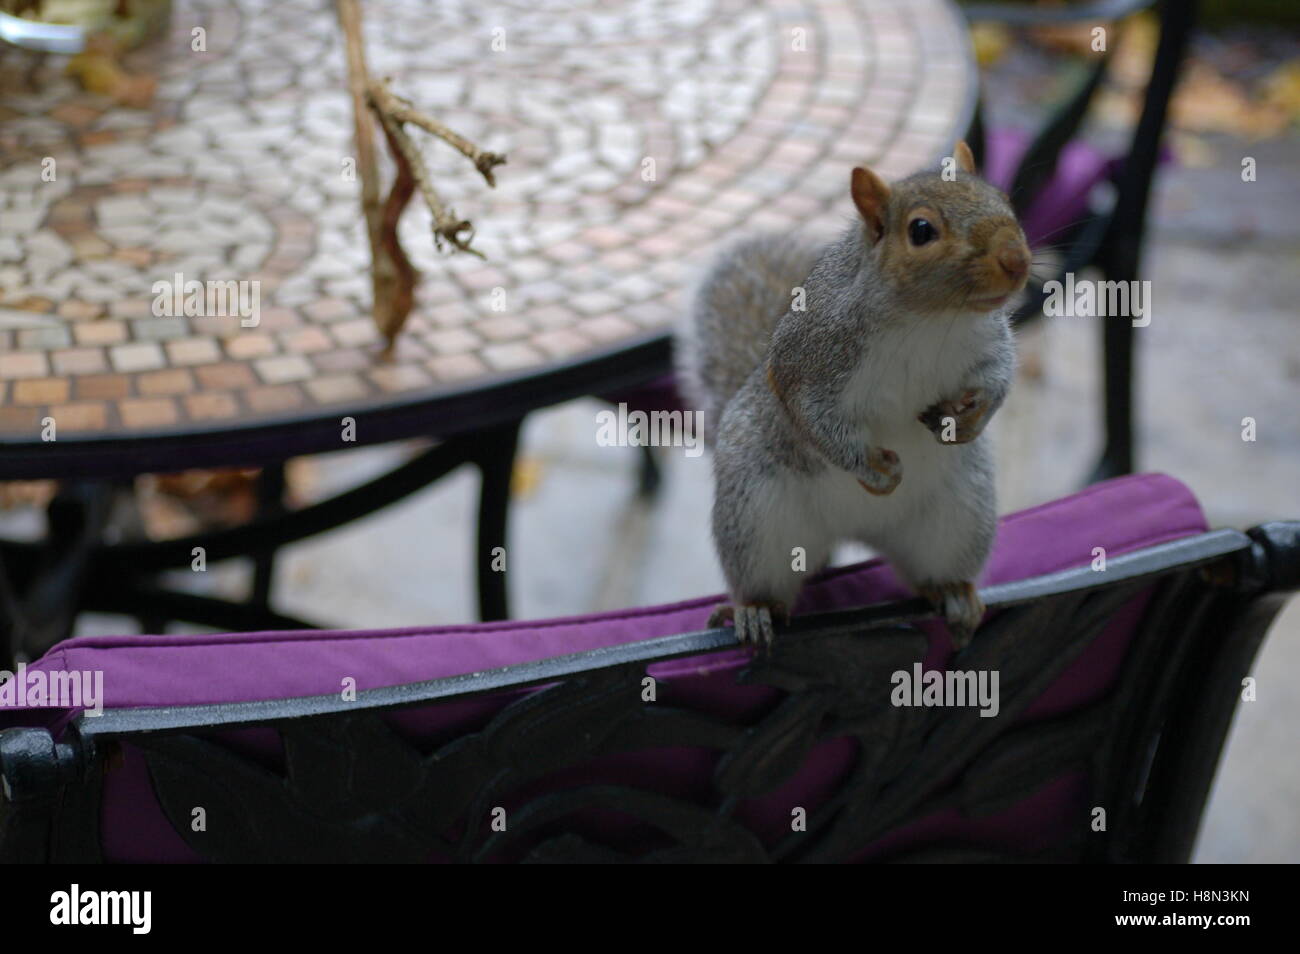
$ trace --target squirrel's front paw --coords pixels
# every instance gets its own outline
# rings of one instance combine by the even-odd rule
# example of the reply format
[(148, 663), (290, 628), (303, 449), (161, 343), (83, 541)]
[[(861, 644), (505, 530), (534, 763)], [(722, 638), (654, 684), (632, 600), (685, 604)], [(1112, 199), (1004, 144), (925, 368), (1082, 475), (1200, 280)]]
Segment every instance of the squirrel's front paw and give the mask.
[(859, 477), (858, 481), (865, 490), (874, 495), (887, 495), (893, 492), (900, 483), (902, 476), (902, 466), (898, 455), (891, 450), (880, 448), (870, 448), (867, 457), (867, 473)]
[(715, 608), (708, 621), (709, 628), (716, 628), (728, 622), (734, 623), (736, 639), (742, 644), (753, 643), (770, 649), (774, 640), (774, 619), (784, 625), (790, 620), (785, 604), (778, 602), (748, 604), (722, 604)]
[(961, 444), (974, 440), (982, 431), (987, 422), (990, 405), (987, 394), (981, 389), (969, 389), (956, 399), (937, 402), (918, 415), (918, 420), (934, 434), (940, 443), (951, 444)]

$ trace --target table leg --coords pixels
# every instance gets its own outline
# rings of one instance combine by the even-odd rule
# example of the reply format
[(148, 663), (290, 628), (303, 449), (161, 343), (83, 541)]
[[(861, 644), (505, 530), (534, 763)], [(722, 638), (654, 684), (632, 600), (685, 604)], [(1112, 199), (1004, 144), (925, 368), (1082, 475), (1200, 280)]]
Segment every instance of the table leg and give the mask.
[(16, 660), (15, 656), (17, 640), (21, 632), (23, 615), (21, 605), (2, 555), (0, 555), (0, 669), (12, 672), (15, 668)]
[[(487, 430), (446, 440), (391, 472), (330, 499), (292, 512), (284, 508), (284, 464), (269, 465), (263, 472), (257, 517), (250, 524), (164, 541), (143, 540), (108, 544), (102, 538), (112, 487), (69, 483), (50, 508), (50, 532), (40, 544), (0, 540), (0, 656), (9, 662), (20, 651), (34, 657), (70, 633), (77, 611), (96, 610), (135, 616), (147, 632), (162, 632), (168, 620), (182, 620), (229, 630), (317, 628), (313, 624), (275, 613), (269, 606), (276, 551), (285, 545), (353, 521), (427, 486), (467, 462), (479, 468), (482, 477), (477, 522), (477, 579), (480, 615), (485, 621), (509, 618), (506, 567), (497, 548), (506, 547), (510, 488), (521, 420)], [(241, 603), (167, 590), (155, 579), (161, 571), (189, 565), (194, 547), (203, 548), (209, 561), (250, 556), (256, 564), (251, 599)]]
[(113, 489), (106, 485), (72, 481), (65, 482), (47, 508), (47, 536), (25, 585), (16, 582), (10, 595), (14, 596), (13, 605), (5, 614), (9, 619), (11, 651), (34, 659), (52, 645), (70, 636), (89, 576), (93, 551), (102, 544), (102, 534), (110, 512)]
[(481, 474), (477, 535), (477, 578), (480, 618), (484, 621), (509, 619), (506, 562), (497, 558), (505, 554), (510, 490), (521, 421), (516, 421), (483, 433), (476, 443), (476, 462)]
[[(277, 462), (263, 468), (258, 478), (257, 489), (257, 519), (273, 518), (284, 513), (284, 497), (286, 486), (284, 462)], [(274, 543), (254, 553), (254, 569), (252, 589), (249, 602), (260, 609), (269, 611), (271, 590), (273, 582), (275, 559), (278, 548)]]

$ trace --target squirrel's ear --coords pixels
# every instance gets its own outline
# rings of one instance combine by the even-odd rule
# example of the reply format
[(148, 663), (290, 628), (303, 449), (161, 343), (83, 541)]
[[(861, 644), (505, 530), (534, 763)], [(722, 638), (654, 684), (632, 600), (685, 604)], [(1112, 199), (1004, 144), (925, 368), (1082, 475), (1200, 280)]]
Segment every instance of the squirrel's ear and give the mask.
[(873, 243), (879, 241), (884, 231), (884, 210), (889, 194), (888, 186), (871, 170), (861, 167), (856, 167), (852, 170), (851, 181), (851, 193), (854, 203), (869, 229)]
[(959, 168), (966, 173), (976, 174), (976, 166), (972, 151), (964, 140), (958, 142), (954, 149), (954, 157)]

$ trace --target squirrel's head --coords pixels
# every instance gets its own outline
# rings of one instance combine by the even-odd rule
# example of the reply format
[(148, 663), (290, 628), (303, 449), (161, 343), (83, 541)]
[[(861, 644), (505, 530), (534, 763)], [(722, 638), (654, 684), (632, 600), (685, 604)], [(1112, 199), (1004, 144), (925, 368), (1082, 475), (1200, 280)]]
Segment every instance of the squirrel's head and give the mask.
[(972, 153), (964, 141), (954, 149), (949, 178), (940, 173), (922, 172), (888, 186), (867, 168), (853, 168), (850, 193), (864, 224), (867, 253), (878, 261), (878, 271), (903, 305), (916, 314), (999, 311), (1026, 286), (1031, 258), (1027, 242), (1006, 195), (977, 176)]

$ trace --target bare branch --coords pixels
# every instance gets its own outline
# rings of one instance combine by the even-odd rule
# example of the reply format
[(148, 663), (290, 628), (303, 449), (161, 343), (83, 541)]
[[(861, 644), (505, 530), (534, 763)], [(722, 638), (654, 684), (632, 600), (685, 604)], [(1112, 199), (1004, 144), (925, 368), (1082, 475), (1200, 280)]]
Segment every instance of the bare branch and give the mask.
[[(404, 127), (408, 122), (431, 133), (470, 159), (489, 186), (496, 186), (492, 169), (506, 161), (504, 156), (485, 150), (419, 110), (389, 89), (388, 81), (372, 82), (366, 66), (359, 0), (336, 0), (338, 16), (345, 40), (349, 88), (353, 102), (358, 172), (361, 182), (361, 204), (372, 256), (373, 318), (387, 343), (385, 354), (389, 354), (413, 306), (416, 273), (399, 240), (397, 223), (417, 187), (433, 215), (433, 242), (440, 251), (446, 244), (457, 250), (483, 257), (473, 246), (474, 227), (445, 205), (434, 186), (419, 149)], [(381, 205), (378, 163), (372, 121), (378, 120), (398, 172), (386, 200)]]
[(410, 101), (392, 92), (389, 86), (390, 79), (386, 78), (370, 87), (372, 100), (383, 113), (400, 123), (411, 123), (438, 137), (470, 159), (489, 186), (495, 187), (495, 179), (492, 171), (495, 167), (506, 163), (506, 156), (484, 150), (471, 141), (457, 133), (438, 120), (417, 109)]
[(380, 203), (380, 181), (368, 100), (369, 75), (366, 67), (359, 0), (337, 0), (337, 11), (345, 42), (349, 88), (353, 104), (357, 168), (361, 189), (361, 205), (371, 252), (372, 315), (379, 329), (391, 344), (407, 315), (396, 312), (394, 303), (399, 299), (399, 265), (392, 249), (403, 263), (407, 261), (396, 241), (386, 243), (383, 234), (383, 213)]
[(379, 215), (379, 184), (372, 128), (368, 119), (369, 112), (367, 106), (370, 81), (365, 59), (359, 0), (337, 0), (337, 10), (345, 41), (349, 89), (353, 102), (353, 108), (358, 172), (361, 182), (361, 192), (363, 211), (372, 234), (377, 231)]
[(401, 155), (433, 216), (433, 228), (435, 245), (440, 248), (444, 240), (460, 251), (468, 252), (482, 258), (481, 253), (471, 247), (474, 232), (470, 222), (458, 218), (452, 210), (445, 206), (432, 184), (420, 152), (400, 123), (389, 116), (372, 101), (389, 140), (396, 148), (396, 152)]
[(396, 341), (414, 304), (414, 292), (417, 274), (400, 243), (398, 229), (400, 218), (415, 189), (415, 180), (409, 164), (394, 142), (385, 124), (384, 131), (396, 165), (396, 175), (382, 212), (379, 233), (379, 244), (393, 263), (395, 275), (387, 308), (374, 316), (386, 341), (385, 356), (390, 356)]

